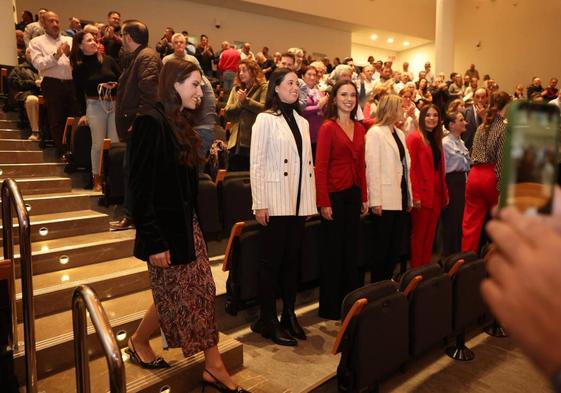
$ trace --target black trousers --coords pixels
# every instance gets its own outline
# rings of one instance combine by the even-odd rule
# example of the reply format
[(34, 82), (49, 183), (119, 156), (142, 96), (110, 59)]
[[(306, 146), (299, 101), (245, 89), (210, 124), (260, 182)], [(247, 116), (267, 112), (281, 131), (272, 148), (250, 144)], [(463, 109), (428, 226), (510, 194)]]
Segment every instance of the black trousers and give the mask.
[(261, 227), (260, 234), (260, 241), (259, 296), (261, 319), (265, 321), (270, 321), (277, 318), (276, 301), (276, 289), (279, 285), (280, 293), (284, 306), (284, 313), (293, 311), (297, 293), (300, 262), (300, 251), (304, 232), (305, 216), (271, 216), (267, 226)]
[(374, 229), (375, 236), (373, 240), (375, 245), (374, 252), (374, 259), (371, 271), (371, 282), (374, 282), (391, 279), (397, 262), (402, 253), (403, 243), (403, 234), (407, 229), (407, 212), (403, 211), (383, 210), (381, 216), (373, 215)]
[(466, 176), (466, 172), (452, 172), (445, 175), (449, 194), (449, 204), (446, 208), (442, 210), (441, 217), (441, 229), (444, 256), (448, 256), (461, 251), (462, 231), (462, 224), (465, 202)]
[(45, 100), (49, 125), (50, 136), (54, 142), (59, 155), (63, 154), (66, 150), (62, 143), (62, 138), (67, 117), (74, 116), (78, 113), (78, 105), (75, 90), (75, 86), (73, 80), (61, 80), (54, 78), (44, 77), (41, 86)]
[(329, 194), (333, 216), (333, 220), (329, 221), (322, 218), (322, 247), (322, 263), (320, 267), (320, 286), (319, 315), (324, 318), (331, 319), (340, 319), (341, 305), (344, 297), (350, 292), (362, 286), (361, 273), (358, 267), (359, 234), (361, 203), (361, 192), (358, 187), (354, 186), (346, 190)]

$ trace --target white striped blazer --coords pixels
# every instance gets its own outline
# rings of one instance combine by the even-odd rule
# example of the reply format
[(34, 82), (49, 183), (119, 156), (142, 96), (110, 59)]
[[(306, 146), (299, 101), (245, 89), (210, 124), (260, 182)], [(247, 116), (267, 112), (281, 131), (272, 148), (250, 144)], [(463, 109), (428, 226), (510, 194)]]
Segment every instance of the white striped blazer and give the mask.
[(302, 137), (302, 178), (299, 213), (296, 212), (297, 194), (300, 167), (296, 143), (290, 127), (282, 115), (263, 112), (258, 115), (252, 129), (250, 153), (250, 175), (252, 195), (252, 210), (267, 208), (270, 216), (292, 216), (296, 215), (305, 216), (317, 214), (315, 183), (309, 128), (307, 120), (293, 111)]

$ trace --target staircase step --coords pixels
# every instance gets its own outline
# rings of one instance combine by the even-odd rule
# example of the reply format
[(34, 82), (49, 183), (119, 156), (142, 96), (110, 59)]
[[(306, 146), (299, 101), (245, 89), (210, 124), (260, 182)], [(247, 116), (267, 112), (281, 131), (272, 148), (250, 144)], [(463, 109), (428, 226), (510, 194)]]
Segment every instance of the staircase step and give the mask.
[[(128, 230), (126, 231), (93, 233), (89, 234), (35, 242), (32, 243), (32, 255), (33, 271), (34, 275), (42, 274), (81, 266), (85, 266), (115, 259), (125, 258), (131, 256), (134, 244), (135, 230)], [(14, 253), (16, 258), (16, 276), (20, 277), (19, 254), (19, 246), (15, 245)]]
[(28, 163), (26, 164), (0, 164), (0, 179), (11, 178), (45, 177), (46, 176), (64, 176), (65, 163)]
[(23, 196), (24, 195), (46, 194), (51, 193), (64, 193), (72, 191), (72, 186), (71, 179), (67, 177), (61, 177), (51, 176), (49, 177), (41, 177), (19, 178), (14, 178)]
[[(77, 211), (65, 212), (32, 216), (30, 220), (31, 222), (31, 240), (32, 242), (85, 234), (99, 232), (103, 232), (109, 230), (109, 217), (105, 214), (90, 210), (81, 210)], [(17, 219), (14, 219), (14, 231), (13, 233), (14, 241), (17, 242), (19, 237)]]
[(4, 150), (9, 151), (13, 150), (32, 151), (36, 151), (40, 150), (38, 141), (31, 141), (17, 138), (11, 139), (0, 138), (0, 150)]
[(12, 118), (0, 119), (0, 128), (17, 128), (19, 123), (19, 120), (17, 119), (17, 115)]
[[(130, 393), (140, 392), (145, 393), (159, 393), (165, 390), (164, 386), (169, 388), (168, 392), (179, 393), (187, 393), (200, 384), (200, 380), (204, 366), (204, 356), (202, 352), (196, 354), (188, 358), (184, 358), (180, 349), (169, 349), (161, 354), (172, 367), (168, 369), (152, 370), (143, 369), (131, 362), (128, 355), (122, 351), (123, 359), (125, 363), (125, 372), (127, 383), (126, 391)], [(224, 334), (220, 334), (218, 348), (227, 369), (231, 372), (240, 369), (243, 365), (243, 347), (241, 343)], [(75, 377), (75, 369), (72, 368), (38, 381), (38, 391), (64, 393), (76, 392)], [(90, 362), (91, 388), (91, 393), (105, 393), (109, 391), (107, 368), (107, 362), (103, 356)], [(151, 345), (160, 353), (161, 340), (160, 337), (151, 339)], [(244, 383), (233, 376), (236, 383)]]
[(67, 193), (40, 194), (24, 196), (24, 200), (30, 216), (34, 216), (59, 212), (66, 212), (80, 210), (88, 210), (91, 206), (90, 198), (89, 194), (83, 193), (68, 192)]
[(13, 164), (32, 163), (40, 163), (44, 162), (44, 155), (43, 151), (12, 151), (0, 150), (0, 165), (7, 163)]
[(14, 129), (10, 128), (0, 128), (0, 138), (4, 139), (21, 139), (23, 136), (23, 131), (19, 129), (15, 128)]
[[(72, 294), (76, 287), (83, 284), (90, 285), (96, 292), (100, 299), (104, 300), (121, 296), (137, 291), (149, 289), (149, 283), (146, 263), (133, 257), (129, 257), (109, 261), (42, 274), (35, 274), (33, 280), (35, 315), (39, 317), (67, 310), (71, 304)], [(21, 284), (21, 280), (17, 279), (16, 283), (18, 319), (22, 320)]]

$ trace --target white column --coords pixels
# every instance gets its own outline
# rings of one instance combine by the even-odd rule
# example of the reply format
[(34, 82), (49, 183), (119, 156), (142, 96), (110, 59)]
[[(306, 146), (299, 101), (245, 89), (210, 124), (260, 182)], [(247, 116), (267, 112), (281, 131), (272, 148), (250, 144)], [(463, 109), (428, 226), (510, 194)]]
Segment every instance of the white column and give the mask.
[(435, 41), (435, 63), (433, 67), (433, 73), (445, 72), (447, 79), (449, 74), (454, 71), (454, 33), (455, 11), (455, 6), (456, 0), (436, 0), (436, 18)]
[(11, 0), (0, 0), (0, 65), (8, 65), (13, 66), (17, 65), (17, 49), (15, 33), (14, 14), (14, 2)]

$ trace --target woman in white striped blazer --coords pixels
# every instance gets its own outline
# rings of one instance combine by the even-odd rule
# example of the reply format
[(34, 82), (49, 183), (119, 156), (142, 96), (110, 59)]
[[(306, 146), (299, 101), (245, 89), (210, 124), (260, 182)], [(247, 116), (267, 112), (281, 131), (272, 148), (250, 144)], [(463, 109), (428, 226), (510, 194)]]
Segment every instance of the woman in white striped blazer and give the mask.
[[(260, 319), (252, 325), (252, 330), (280, 345), (297, 346), (296, 338), (306, 339), (305, 333), (298, 323), (294, 311), (294, 307), (298, 281), (299, 257), (306, 216), (317, 213), (313, 164), (308, 122), (299, 113), (298, 98), (299, 92), (297, 75), (288, 69), (282, 68), (275, 71), (270, 78), (265, 107), (266, 111), (258, 115), (252, 129), (250, 153), (250, 171), (253, 207), (256, 219), (262, 226), (260, 235), (261, 241), (259, 284)], [(280, 279), (283, 310), (280, 324), (277, 318), (275, 288)]]

